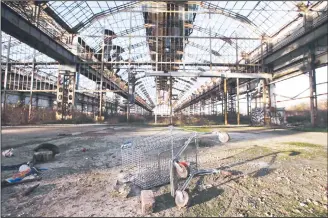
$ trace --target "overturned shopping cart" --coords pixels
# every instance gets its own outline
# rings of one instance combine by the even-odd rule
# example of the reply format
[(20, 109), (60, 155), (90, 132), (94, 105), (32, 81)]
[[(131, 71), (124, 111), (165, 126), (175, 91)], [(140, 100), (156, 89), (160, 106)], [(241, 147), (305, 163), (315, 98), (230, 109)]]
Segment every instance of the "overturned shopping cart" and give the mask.
[[(209, 174), (216, 173), (216, 170), (199, 170), (198, 153), (199, 134), (195, 132), (185, 132), (171, 126), (167, 129), (145, 137), (137, 137), (122, 144), (121, 148), (122, 160), (122, 166), (127, 167), (135, 173), (133, 182), (143, 189), (148, 189), (170, 183), (172, 197), (174, 197), (177, 207), (183, 207), (188, 203), (189, 199), (188, 193), (185, 190), (194, 176), (201, 174)], [(216, 132), (218, 139), (222, 142), (227, 142), (229, 139), (229, 134), (221, 132)]]

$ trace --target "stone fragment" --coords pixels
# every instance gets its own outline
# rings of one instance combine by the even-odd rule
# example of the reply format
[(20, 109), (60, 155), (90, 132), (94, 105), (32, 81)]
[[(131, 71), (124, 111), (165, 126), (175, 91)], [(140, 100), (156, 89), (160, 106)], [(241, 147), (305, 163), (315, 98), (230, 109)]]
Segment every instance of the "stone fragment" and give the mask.
[(142, 214), (147, 215), (145, 214), (149, 214), (153, 212), (153, 209), (155, 205), (155, 200), (154, 195), (152, 190), (142, 190), (141, 193), (141, 206)]

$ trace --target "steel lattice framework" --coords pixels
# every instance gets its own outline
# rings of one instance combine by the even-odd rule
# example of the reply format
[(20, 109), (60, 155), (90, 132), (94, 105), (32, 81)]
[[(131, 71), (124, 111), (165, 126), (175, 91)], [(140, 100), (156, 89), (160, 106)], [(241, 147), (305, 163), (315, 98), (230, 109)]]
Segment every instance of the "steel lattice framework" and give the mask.
[[(12, 76), (16, 79), (17, 75), (27, 76), (34, 66), (37, 70), (37, 76), (43, 85), (49, 87), (56, 79), (59, 64), (76, 64), (79, 77), (77, 90), (88, 90), (92, 92), (99, 90), (109, 98), (116, 98), (112, 91), (124, 98), (129, 98), (129, 86), (133, 86), (136, 101), (140, 106), (149, 111), (162, 105), (162, 109), (179, 111), (191, 104), (196, 95), (200, 97), (212, 88), (224, 92), (225, 81), (219, 78), (202, 78), (202, 75), (206, 77), (218, 77), (220, 73), (240, 78), (239, 83), (228, 81), (228, 88), (247, 83), (255, 79), (240, 74), (255, 74), (261, 79), (260, 73), (278, 73), (283, 70), (282, 65), (274, 55), (268, 57), (271, 51), (278, 50), (282, 40), (303, 29), (306, 22), (320, 22), (327, 13), (327, 3), (311, 1), (304, 3), (292, 1), (179, 1), (175, 2), (127, 1), (75, 1), (9, 2), (3, 1), (2, 5), (13, 11), (50, 38), (73, 56), (75, 61), (55, 56), (42, 51), (32, 42), (28, 43), (6, 34), (2, 35), (2, 62), (8, 65), (2, 64), (3, 73), (10, 66)], [(23, 90), (14, 85), (7, 88), (18, 90)], [(130, 85), (131, 78), (137, 78)], [(303, 17), (310, 17), (305, 22)], [(172, 78), (166, 75), (177, 75)], [(26, 83), (23, 89), (28, 90)]]

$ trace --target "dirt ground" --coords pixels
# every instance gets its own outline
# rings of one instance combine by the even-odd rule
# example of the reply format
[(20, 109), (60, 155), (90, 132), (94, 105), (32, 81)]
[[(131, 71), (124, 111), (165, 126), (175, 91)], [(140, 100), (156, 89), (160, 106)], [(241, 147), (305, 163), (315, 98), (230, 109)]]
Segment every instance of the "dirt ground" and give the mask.
[[(200, 144), (198, 163), (200, 168), (214, 168), (232, 172), (233, 176), (225, 176), (220, 174), (195, 177), (187, 188), (191, 200), (186, 208), (178, 209), (175, 205), (174, 200), (171, 196), (169, 185), (153, 188), (155, 196), (155, 205), (154, 212), (148, 216), (285, 216), (327, 216), (327, 133), (313, 132), (301, 132), (286, 130), (259, 128), (239, 127), (229, 132), (231, 139), (228, 143), (224, 144), (203, 140)], [(135, 186), (128, 196), (123, 196), (114, 190), (114, 186), (119, 176), (127, 170), (121, 165), (121, 158), (120, 145), (125, 141), (138, 136), (141, 137), (165, 130), (165, 128), (153, 127), (149, 128), (135, 127), (90, 126), (82, 131), (75, 126), (64, 130), (57, 130), (52, 136), (48, 127), (46, 131), (50, 136), (43, 140), (58, 145), (60, 149), (60, 154), (56, 156), (54, 161), (37, 165), (49, 169), (42, 174), (42, 181), (1, 188), (1, 211), (3, 217), (26, 216), (142, 216), (140, 202), (140, 190)], [(2, 157), (1, 161), (2, 165), (18, 164), (28, 160), (32, 155), (32, 149), (38, 145), (42, 140), (35, 141), (33, 134), (40, 135), (40, 129), (28, 130), (29, 138), (23, 143), (21, 138), (16, 138), (24, 128), (14, 131), (10, 128), (2, 130), (2, 142), (9, 142), (14, 149), (14, 156), (9, 158)], [(29, 195), (24, 197), (20, 194), (29, 187), (38, 183), (41, 185)], [(2, 179), (7, 178), (16, 171), (2, 171), (1, 175)], [(54, 136), (66, 131), (72, 135)], [(82, 148), (88, 149), (82, 153)]]

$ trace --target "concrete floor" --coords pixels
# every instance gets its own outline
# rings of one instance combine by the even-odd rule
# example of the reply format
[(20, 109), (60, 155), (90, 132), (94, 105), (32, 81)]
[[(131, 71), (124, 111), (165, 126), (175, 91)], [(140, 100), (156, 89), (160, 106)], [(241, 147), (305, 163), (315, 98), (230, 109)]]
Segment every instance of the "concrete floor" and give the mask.
[(96, 131), (108, 128), (106, 125), (98, 124), (99, 125), (91, 124), (85, 124), (81, 125), (55, 125), (33, 126), (28, 126), (2, 127), (1, 142), (2, 142), (1, 146), (2, 150), (4, 149), (13, 148), (21, 146), (26, 145), (45, 142), (63, 137), (61, 134), (71, 134), (75, 135), (80, 134), (91, 131)]
[[(121, 154), (120, 145), (127, 140), (165, 131), (167, 127), (152, 127), (146, 128), (129, 126), (87, 125), (52, 126), (26, 127), (11, 127), (2, 129), (2, 149), (14, 147), (14, 156), (9, 158), (2, 157), (1, 161), (2, 165), (18, 164), (29, 160), (33, 155), (32, 149), (42, 142), (49, 142), (57, 145), (60, 149), (60, 154), (56, 156), (55, 160), (37, 166), (48, 168), (42, 176), (39, 187), (28, 197), (17, 197), (20, 192), (35, 183), (10, 187), (2, 189), (2, 216), (141, 216), (139, 200), (138, 196), (126, 198), (122, 198), (113, 194), (113, 188), (120, 170), (125, 170), (121, 165)], [(319, 188), (327, 183), (327, 133), (299, 132), (288, 130), (277, 130), (261, 128), (235, 127), (229, 131), (231, 139), (229, 143), (223, 145), (217, 142), (207, 144), (200, 148), (199, 166), (206, 168), (216, 168), (223, 167), (230, 170), (241, 171), (245, 175), (258, 175), (245, 180), (251, 183), (269, 184), (279, 175), (274, 173), (268, 175), (264, 170), (280, 172), (279, 177), (287, 176), (291, 180), (295, 180), (296, 184), (288, 183), (291, 189), (297, 188), (298, 195), (301, 199), (311, 194), (311, 199), (321, 199)], [(245, 212), (240, 212), (240, 208), (248, 208), (247, 204), (242, 199), (247, 198), (252, 199), (258, 189), (248, 192), (244, 190), (249, 183), (243, 185), (231, 183), (231, 179), (208, 177), (215, 180), (207, 181), (214, 187), (220, 187), (212, 192), (219, 194), (206, 199), (212, 195), (207, 192), (197, 194), (192, 205), (188, 210), (177, 210), (171, 202), (171, 197), (167, 196), (169, 188), (165, 186), (154, 190), (159, 205), (151, 216), (176, 216), (185, 215), (198, 216), (213, 215), (206, 212), (210, 210), (217, 216), (238, 216)], [(260, 215), (264, 216), (267, 211), (281, 216), (286, 215), (296, 215), (291, 212), (282, 212), (272, 209), (272, 205), (265, 203), (266, 207), (249, 209), (248, 215)], [(308, 148), (286, 147), (288, 142), (309, 143), (319, 146), (319, 150)], [(297, 170), (308, 166), (317, 169), (315, 177), (303, 177), (304, 173)], [(309, 188), (310, 192), (302, 192), (303, 185), (296, 185), (300, 177), (309, 182), (317, 181)], [(224, 190), (227, 199), (232, 200), (216, 208), (212, 202), (219, 202), (220, 190)], [(286, 152), (293, 152), (301, 155), (284, 162)], [(2, 179), (7, 178), (16, 171), (3, 171)], [(284, 196), (285, 190), (277, 188), (271, 193), (281, 192)], [(322, 211), (317, 207), (311, 216)], [(239, 206), (231, 202), (240, 202)], [(58, 134), (68, 134), (59, 137)], [(241, 180), (235, 177), (233, 181)], [(271, 201), (281, 201), (275, 198)], [(310, 159), (304, 154), (311, 155)], [(321, 200), (321, 205), (326, 202)], [(83, 152), (84, 147), (87, 151)], [(235, 193), (236, 188), (239, 192)], [(240, 194), (240, 198), (236, 199)]]

